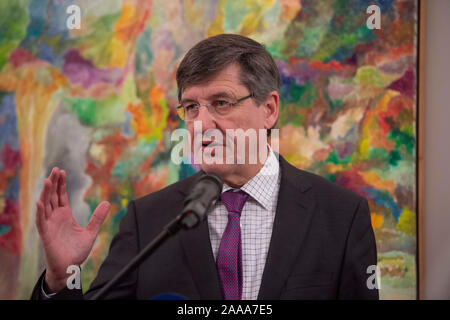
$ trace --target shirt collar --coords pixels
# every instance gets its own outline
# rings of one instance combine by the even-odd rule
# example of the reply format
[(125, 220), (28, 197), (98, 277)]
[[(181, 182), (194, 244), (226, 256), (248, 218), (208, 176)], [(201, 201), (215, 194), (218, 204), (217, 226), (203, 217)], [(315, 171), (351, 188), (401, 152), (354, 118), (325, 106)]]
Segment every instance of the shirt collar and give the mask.
[[(279, 162), (275, 154), (269, 145), (269, 154), (264, 165), (256, 175), (240, 188), (240, 189), (244, 191), (266, 209), (269, 210), (271, 206), (272, 200), (272, 195), (276, 188), (278, 182), (279, 168)], [(233, 188), (225, 183), (223, 185), (222, 193), (235, 188)]]

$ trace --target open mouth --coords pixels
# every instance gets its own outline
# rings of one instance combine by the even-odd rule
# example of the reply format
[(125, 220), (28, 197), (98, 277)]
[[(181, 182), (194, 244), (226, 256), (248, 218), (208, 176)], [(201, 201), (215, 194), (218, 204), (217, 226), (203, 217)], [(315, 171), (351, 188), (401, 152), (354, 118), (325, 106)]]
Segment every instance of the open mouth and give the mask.
[(202, 144), (202, 151), (203, 151), (207, 148), (221, 147), (224, 146), (220, 143), (213, 141), (203, 141)]
[(202, 151), (206, 149), (204, 148), (206, 148), (212, 144), (212, 141), (203, 141), (202, 144)]

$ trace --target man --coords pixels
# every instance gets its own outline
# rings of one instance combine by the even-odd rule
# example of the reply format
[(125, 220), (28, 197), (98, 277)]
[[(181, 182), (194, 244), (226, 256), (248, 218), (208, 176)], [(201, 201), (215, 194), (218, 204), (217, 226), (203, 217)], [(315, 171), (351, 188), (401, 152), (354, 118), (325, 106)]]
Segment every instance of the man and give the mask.
[[(295, 168), (258, 140), (258, 161), (249, 161), (251, 144), (246, 140), (244, 157), (237, 150), (237, 137), (225, 138), (227, 130), (271, 130), (277, 122), (279, 108), (280, 74), (272, 58), (262, 45), (244, 36), (223, 34), (201, 41), (186, 54), (177, 71), (178, 96), (180, 103), (178, 110), (191, 136), (193, 151), (204, 155), (208, 154), (224, 161), (200, 161), (202, 172), (218, 174), (224, 183), (221, 197), (213, 206), (207, 220), (195, 229), (183, 231), (170, 239), (109, 293), (106, 298), (148, 299), (163, 293), (173, 292), (191, 299), (378, 299), (378, 290), (368, 288), (368, 267), (376, 264), (376, 248), (367, 201), (361, 197), (318, 176)], [(72, 216), (66, 193), (66, 177), (64, 171), (54, 168), (44, 187), (37, 205), (36, 222), (44, 249), (47, 269), (40, 277), (31, 298), (83, 298), (80, 290), (66, 288), (67, 266), (81, 264), (89, 254), (101, 225), (109, 209), (109, 203), (103, 202), (97, 207), (86, 229), (77, 225)], [(130, 202), (128, 212), (121, 222), (120, 230), (113, 240), (108, 254), (89, 290), (83, 297), (90, 298), (113, 277), (181, 211), (184, 199), (201, 172), (152, 194)], [(244, 159), (243, 163), (225, 161), (229, 156)], [(201, 144), (193, 142), (200, 134)], [(200, 131), (195, 129), (196, 123), (201, 125)], [(208, 136), (208, 132), (222, 133)]]

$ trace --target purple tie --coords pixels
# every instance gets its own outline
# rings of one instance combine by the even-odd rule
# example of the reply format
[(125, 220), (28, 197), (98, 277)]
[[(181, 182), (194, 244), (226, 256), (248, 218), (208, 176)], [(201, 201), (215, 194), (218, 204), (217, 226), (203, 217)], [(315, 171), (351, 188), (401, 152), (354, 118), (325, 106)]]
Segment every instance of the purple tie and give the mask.
[(237, 193), (230, 190), (221, 194), (221, 200), (227, 209), (228, 213), (228, 222), (225, 230), (222, 236), (216, 261), (219, 276), (222, 286), (223, 295), (226, 300), (240, 300), (242, 297), (242, 254), (241, 241), (240, 218), (241, 212), (244, 205), (249, 196), (248, 194), (240, 190)]

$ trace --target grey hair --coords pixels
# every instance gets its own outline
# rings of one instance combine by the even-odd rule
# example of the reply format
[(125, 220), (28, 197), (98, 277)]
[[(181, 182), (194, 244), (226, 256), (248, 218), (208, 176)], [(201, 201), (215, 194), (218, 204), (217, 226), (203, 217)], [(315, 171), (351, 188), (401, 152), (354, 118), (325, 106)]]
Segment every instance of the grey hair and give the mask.
[(281, 76), (276, 64), (272, 57), (263, 45), (249, 38), (235, 34), (222, 34), (210, 37), (201, 41), (189, 50), (181, 62), (177, 71), (176, 76), (178, 88), (178, 100), (180, 101), (183, 92), (187, 87), (204, 82), (223, 70), (224, 68), (233, 63), (237, 63), (240, 67), (240, 72), (239, 77), (241, 84), (245, 86), (253, 95), (253, 97), (259, 106), (268, 96), (270, 92), (275, 91), (280, 92)]

